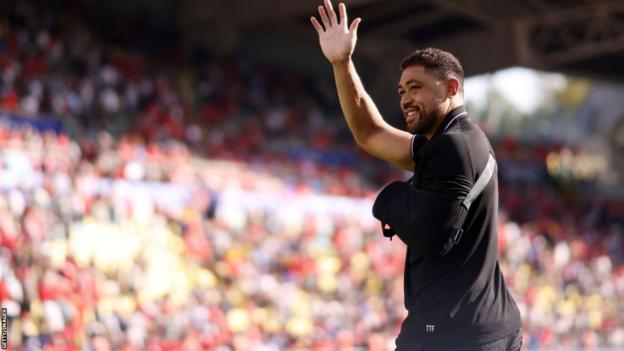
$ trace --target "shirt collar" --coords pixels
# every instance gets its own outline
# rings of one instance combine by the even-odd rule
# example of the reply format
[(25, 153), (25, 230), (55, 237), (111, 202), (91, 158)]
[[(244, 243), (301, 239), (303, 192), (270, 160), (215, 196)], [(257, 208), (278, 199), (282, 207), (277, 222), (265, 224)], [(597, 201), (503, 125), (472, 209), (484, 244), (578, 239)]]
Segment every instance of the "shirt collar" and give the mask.
[(466, 116), (467, 114), (465, 107), (462, 105), (455, 108), (448, 113), (439, 126), (434, 134), (432, 138), (436, 136), (445, 132), (459, 117)]

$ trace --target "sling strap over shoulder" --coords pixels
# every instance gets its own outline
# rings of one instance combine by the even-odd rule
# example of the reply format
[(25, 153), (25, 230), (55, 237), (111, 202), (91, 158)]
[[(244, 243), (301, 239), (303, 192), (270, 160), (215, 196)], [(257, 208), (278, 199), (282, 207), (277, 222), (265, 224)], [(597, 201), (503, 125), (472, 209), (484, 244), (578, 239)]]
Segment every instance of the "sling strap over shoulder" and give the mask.
[(458, 244), (461, 239), (463, 232), (463, 224), (465, 217), (473, 201), (481, 194), (485, 187), (489, 182), (493, 175), (496, 164), (494, 157), (490, 151), (485, 168), (461, 204), (465, 209), (464, 215), (460, 223), (458, 223), (459, 228), (451, 235), (444, 245), (440, 253), (442, 255), (448, 254), (454, 245)]

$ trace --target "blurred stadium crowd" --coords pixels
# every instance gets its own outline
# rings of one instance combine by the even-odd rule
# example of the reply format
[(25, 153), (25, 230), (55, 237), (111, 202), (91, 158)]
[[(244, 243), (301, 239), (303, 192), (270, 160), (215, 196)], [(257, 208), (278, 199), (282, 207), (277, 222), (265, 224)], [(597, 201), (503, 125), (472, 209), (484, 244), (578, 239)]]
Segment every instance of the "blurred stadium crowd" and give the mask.
[[(405, 251), (401, 242), (384, 239), (369, 210), (376, 192), (385, 181), (408, 176), (381, 165), (357, 150), (342, 120), (330, 114), (334, 90), (302, 72), (285, 71), (240, 59), (206, 60), (189, 68), (174, 68), (145, 55), (106, 45), (83, 24), (65, 22), (33, 7), (19, 5), (14, 13), (0, 19), (0, 300), (10, 317), (9, 349), (42, 350), (317, 350), (391, 350), (404, 316), (402, 278)], [(624, 206), (621, 201), (592, 195), (591, 188), (562, 187), (546, 173), (546, 155), (563, 146), (547, 141), (531, 144), (508, 138), (496, 139), (500, 187), (500, 262), (523, 315), (527, 349), (624, 349)]]

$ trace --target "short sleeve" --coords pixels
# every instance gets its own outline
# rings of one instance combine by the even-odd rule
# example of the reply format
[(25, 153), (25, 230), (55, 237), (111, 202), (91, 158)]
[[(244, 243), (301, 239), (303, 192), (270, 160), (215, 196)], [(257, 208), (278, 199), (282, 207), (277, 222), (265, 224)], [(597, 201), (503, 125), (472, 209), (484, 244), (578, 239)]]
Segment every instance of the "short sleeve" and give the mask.
[(428, 141), (426, 137), (423, 135), (416, 134), (412, 136), (411, 143), (411, 158), (417, 166), (418, 162), (419, 157), (420, 159), (420, 154), (423, 150)]
[(469, 153), (468, 146), (464, 144), (464, 140), (460, 137), (455, 137), (449, 134), (444, 134), (439, 136), (432, 142), (428, 145), (426, 154), (421, 166), (423, 167), (422, 172), (421, 182), (418, 187), (422, 190), (438, 192), (453, 195), (457, 197), (465, 197), (473, 186), (474, 180), (472, 162)]

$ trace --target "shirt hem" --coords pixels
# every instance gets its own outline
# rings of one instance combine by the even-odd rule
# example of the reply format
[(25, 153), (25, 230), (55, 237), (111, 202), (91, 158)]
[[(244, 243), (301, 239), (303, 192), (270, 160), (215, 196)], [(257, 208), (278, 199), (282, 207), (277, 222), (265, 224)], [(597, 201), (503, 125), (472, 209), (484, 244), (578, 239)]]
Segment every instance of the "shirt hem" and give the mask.
[(510, 326), (487, 333), (479, 333), (477, 328), (471, 328), (468, 330), (463, 330), (460, 332), (453, 332), (451, 331), (435, 335), (419, 333), (418, 334), (417, 338), (428, 344), (435, 346), (454, 346), (477, 345), (485, 344), (499, 340), (510, 336), (521, 328), (522, 328), (522, 322), (518, 321), (511, 324)]

